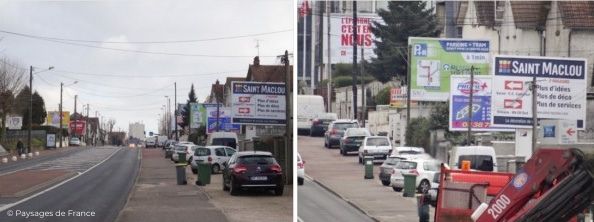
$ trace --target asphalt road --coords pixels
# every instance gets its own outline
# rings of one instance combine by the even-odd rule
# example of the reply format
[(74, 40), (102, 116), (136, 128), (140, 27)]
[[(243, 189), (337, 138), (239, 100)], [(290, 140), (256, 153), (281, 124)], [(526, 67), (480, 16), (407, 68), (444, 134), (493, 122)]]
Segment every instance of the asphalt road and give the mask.
[(331, 193), (312, 181), (306, 180), (304, 185), (298, 187), (298, 216), (300, 222), (321, 221), (361, 222), (365, 222), (367, 221), (372, 222), (373, 220), (343, 200)]
[[(125, 204), (129, 194), (137, 176), (139, 167), (138, 149), (133, 149), (123, 148), (118, 150), (106, 160), (95, 167), (53, 189), (47, 191), (43, 191), (38, 195), (10, 208), (0, 212), (0, 221), (90, 221), (114, 221), (122, 208)], [(23, 216), (24, 213), (31, 213), (29, 217)], [(45, 217), (40, 215), (45, 213)]]

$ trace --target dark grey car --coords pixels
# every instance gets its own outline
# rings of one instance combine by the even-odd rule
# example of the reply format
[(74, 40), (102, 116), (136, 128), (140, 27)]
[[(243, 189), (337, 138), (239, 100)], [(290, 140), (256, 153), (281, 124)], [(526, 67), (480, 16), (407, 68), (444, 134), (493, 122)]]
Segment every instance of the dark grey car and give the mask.
[(402, 158), (391, 156), (386, 159), (380, 167), (379, 174), (379, 178), (381, 182), (384, 186), (389, 186), (390, 184), (390, 178), (393, 171), (393, 167), (400, 161), (402, 160)]
[(324, 146), (327, 148), (331, 148), (336, 145), (340, 145), (340, 140), (343, 136), (344, 135), (344, 131), (349, 128), (359, 128), (359, 123), (355, 120), (336, 120), (329, 124), (328, 129), (325, 133), (324, 135), (325, 139), (324, 142)]

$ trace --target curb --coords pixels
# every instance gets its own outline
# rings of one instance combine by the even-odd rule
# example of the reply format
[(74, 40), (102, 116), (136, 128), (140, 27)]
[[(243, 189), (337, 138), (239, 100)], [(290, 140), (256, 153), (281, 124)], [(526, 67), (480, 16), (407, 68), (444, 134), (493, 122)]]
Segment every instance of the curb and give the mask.
[(341, 195), (330, 188), (318, 180), (315, 180), (315, 179), (311, 177), (306, 175), (307, 178), (312, 180), (311, 181), (319, 185), (326, 190), (339, 198), (343, 200), (365, 215), (372, 219), (372, 220), (377, 222), (381, 222), (382, 221), (370, 214), (365, 210), (353, 202), (346, 198), (345, 198)]

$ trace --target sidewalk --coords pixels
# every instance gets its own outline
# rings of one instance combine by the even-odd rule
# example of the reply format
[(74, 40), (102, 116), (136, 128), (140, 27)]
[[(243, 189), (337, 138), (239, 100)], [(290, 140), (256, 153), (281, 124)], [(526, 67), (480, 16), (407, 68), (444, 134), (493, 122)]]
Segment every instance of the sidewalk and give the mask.
[(164, 158), (163, 153), (161, 149), (142, 149), (141, 169), (135, 185), (131, 193), (128, 201), (118, 217), (117, 221), (126, 222), (138, 221), (149, 222), (153, 221), (157, 222), (166, 221), (202, 221), (225, 222), (228, 220), (223, 213), (210, 202), (204, 191), (196, 186), (188, 178), (188, 185), (177, 185), (176, 180), (175, 167), (170, 160)]
[(3, 175), (0, 175), (0, 198), (5, 197), (22, 197), (42, 188), (50, 186), (74, 175), (75, 173), (64, 170), (23, 170)]
[[(1, 160), (0, 162), (0, 167), (4, 166), (8, 166), (18, 162), (28, 161), (34, 159), (36, 159), (42, 157), (47, 157), (60, 154), (64, 152), (67, 152), (73, 150), (81, 148), (79, 147), (65, 147), (61, 148), (55, 148), (49, 149), (39, 150), (39, 156), (33, 155), (33, 157), (28, 157), (27, 155), (26, 159), (21, 159), (21, 157), (16, 154), (8, 153), (4, 156), (0, 156), (0, 160), (3, 158), (7, 158), (9, 162), (5, 163), (4, 164)], [(18, 157), (17, 161), (13, 161), (11, 158), (14, 156)]]

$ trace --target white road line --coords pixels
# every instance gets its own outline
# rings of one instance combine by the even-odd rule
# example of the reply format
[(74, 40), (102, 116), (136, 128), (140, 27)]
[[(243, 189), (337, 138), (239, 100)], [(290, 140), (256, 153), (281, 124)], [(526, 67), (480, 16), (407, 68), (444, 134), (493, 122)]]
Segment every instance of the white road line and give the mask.
[(308, 181), (314, 181), (314, 179), (308, 175), (306, 174), (305, 173), (304, 178)]
[(299, 217), (297, 217), (297, 221), (300, 222), (305, 222)]
[(108, 160), (114, 155), (120, 151), (122, 149), (118, 149), (105, 159), (92, 167), (83, 172), (78, 172), (78, 174), (66, 180), (47, 189), (20, 200), (16, 202), (4, 205), (0, 207), (0, 213), (8, 209), (18, 205), (36, 197), (52, 190), (72, 180), (73, 180), (86, 173), (103, 163)]

